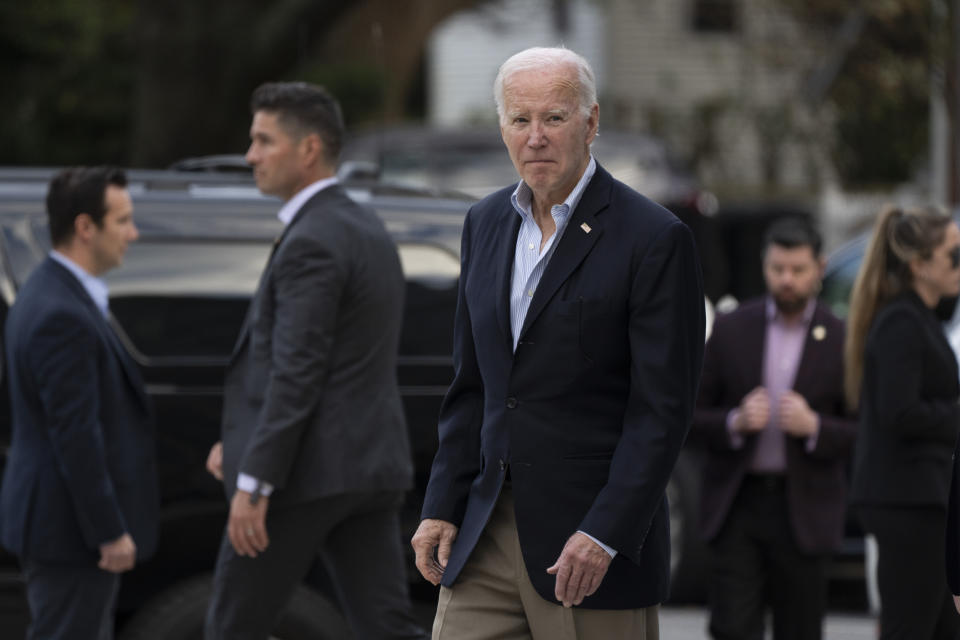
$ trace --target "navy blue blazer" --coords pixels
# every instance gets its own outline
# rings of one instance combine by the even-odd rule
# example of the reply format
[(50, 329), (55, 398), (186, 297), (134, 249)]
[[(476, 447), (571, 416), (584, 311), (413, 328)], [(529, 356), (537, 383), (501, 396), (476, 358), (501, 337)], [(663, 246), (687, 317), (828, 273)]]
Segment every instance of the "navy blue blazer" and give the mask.
[(12, 442), (0, 491), (0, 541), (10, 552), (31, 561), (93, 567), (99, 559), (99, 545), (129, 533), (136, 543), (138, 559), (149, 557), (156, 547), (158, 496), (153, 426), (147, 397), (138, 370), (80, 282), (65, 267), (48, 257), (23, 285), (8, 316), (5, 329), (12, 421)]
[(489, 518), (510, 466), (519, 538), (528, 574), (539, 595), (554, 603), (555, 578), (545, 572), (557, 560), (568, 537), (580, 529), (619, 551), (598, 591), (583, 601), (583, 608), (616, 609), (645, 607), (665, 600), (669, 585), (668, 505), (663, 493), (692, 419), (704, 344), (704, 302), (700, 269), (691, 232), (669, 212), (619, 182), (598, 166), (567, 226), (531, 302), (515, 353), (512, 347), (509, 300), (514, 253), (520, 218), (509, 202), (513, 187), (505, 188), (472, 207), (465, 220), (462, 242), (462, 263), (454, 343), (455, 377), (443, 404), (439, 424), (439, 442), (421, 516), (449, 521), (460, 528), (442, 582), (449, 587), (455, 582)]

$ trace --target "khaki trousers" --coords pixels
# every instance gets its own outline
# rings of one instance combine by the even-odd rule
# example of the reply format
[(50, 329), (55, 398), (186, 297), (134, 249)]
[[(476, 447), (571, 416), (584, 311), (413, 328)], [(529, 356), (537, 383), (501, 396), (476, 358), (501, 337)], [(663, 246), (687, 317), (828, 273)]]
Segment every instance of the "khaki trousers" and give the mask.
[(453, 588), (441, 587), (433, 631), (433, 640), (622, 640), (659, 640), (658, 606), (628, 610), (605, 610), (565, 608), (558, 603), (545, 600), (533, 588), (524, 565), (516, 527), (513, 498), (509, 488), (505, 487), (488, 524)]

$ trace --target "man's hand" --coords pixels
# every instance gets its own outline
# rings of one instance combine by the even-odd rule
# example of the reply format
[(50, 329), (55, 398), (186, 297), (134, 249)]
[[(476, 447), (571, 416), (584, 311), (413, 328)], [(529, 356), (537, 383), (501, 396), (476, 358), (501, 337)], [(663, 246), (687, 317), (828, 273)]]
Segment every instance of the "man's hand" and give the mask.
[(251, 493), (237, 489), (231, 502), (228, 524), (228, 536), (237, 554), (241, 556), (255, 557), (266, 550), (269, 545), (269, 540), (266, 529), (265, 520), (268, 508), (269, 498), (261, 495), (255, 505), (250, 504)]
[(960, 614), (960, 596), (956, 595), (953, 595), (953, 601), (956, 609)]
[[(453, 543), (458, 533), (458, 527), (449, 522), (437, 519), (423, 519), (411, 540), (411, 544), (415, 551), (417, 568), (425, 579), (435, 586), (439, 584), (448, 561)], [(435, 548), (437, 553), (437, 559), (433, 558)]]
[(125, 533), (119, 539), (99, 545), (100, 559), (98, 563), (98, 567), (103, 570), (113, 573), (120, 573), (128, 571), (134, 567), (136, 559), (136, 546), (131, 536)]
[(769, 395), (764, 387), (760, 386), (753, 389), (742, 399), (739, 409), (739, 414), (734, 425), (735, 430), (741, 433), (755, 433), (760, 431), (768, 424), (770, 417), (770, 402)]
[(566, 608), (581, 604), (584, 598), (595, 593), (606, 573), (612, 558), (606, 551), (584, 534), (577, 532), (569, 538), (555, 564), (547, 569), (547, 573), (556, 576), (555, 596)]
[(781, 430), (792, 436), (799, 437), (809, 437), (816, 434), (818, 425), (817, 414), (811, 410), (804, 397), (792, 390), (784, 393), (780, 398), (778, 410), (778, 424)]
[(211, 474), (218, 480), (223, 481), (223, 472), (222, 468), (223, 458), (223, 452), (222, 441), (217, 441), (212, 447), (208, 455), (206, 466), (207, 471)]

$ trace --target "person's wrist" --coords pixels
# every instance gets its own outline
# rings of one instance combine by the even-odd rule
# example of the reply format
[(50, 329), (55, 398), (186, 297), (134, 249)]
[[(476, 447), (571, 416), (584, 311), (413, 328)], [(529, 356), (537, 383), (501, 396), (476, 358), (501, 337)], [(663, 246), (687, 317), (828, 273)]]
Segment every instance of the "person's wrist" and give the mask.
[(249, 493), (249, 505), (255, 506), (259, 501), (262, 496), (266, 495), (265, 490), (264, 483), (258, 480), (252, 488), (252, 489)]

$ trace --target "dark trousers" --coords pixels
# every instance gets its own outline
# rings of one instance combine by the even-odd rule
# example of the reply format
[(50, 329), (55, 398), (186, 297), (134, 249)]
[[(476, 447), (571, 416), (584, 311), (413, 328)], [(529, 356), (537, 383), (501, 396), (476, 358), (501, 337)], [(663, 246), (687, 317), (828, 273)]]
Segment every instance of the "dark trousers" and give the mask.
[(399, 492), (350, 493), (285, 508), (268, 511), (266, 526), (270, 542), (268, 549), (254, 558), (237, 556), (225, 532), (218, 558), (213, 587), (213, 596), (207, 616), (205, 637), (209, 640), (265, 640), (294, 590), (302, 580), (318, 555), (329, 573), (346, 617), (358, 639), (425, 638), (426, 634), (414, 621), (409, 597), (404, 558), (400, 542), (398, 508), (403, 496)]
[(95, 568), (87, 568), (42, 564), (23, 559), (21, 563), (27, 583), (27, 599), (31, 614), (31, 623), (26, 636), (28, 640), (112, 640), (114, 629), (114, 617), (121, 576)]
[(944, 545), (946, 521), (946, 510), (935, 508), (905, 508), (861, 507), (858, 512), (863, 528), (876, 537), (879, 552), (878, 563), (878, 584), (881, 608), (881, 640), (954, 640), (960, 637), (960, 618), (954, 608), (952, 597), (946, 582)]
[(762, 640), (764, 636), (764, 616), (768, 605), (773, 612), (773, 637), (777, 640), (817, 640), (821, 639), (825, 601), (827, 556), (804, 553), (797, 547), (789, 521), (784, 478), (775, 476), (747, 476), (719, 534), (711, 543), (710, 623), (709, 628), (712, 637), (718, 640)]

